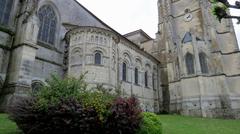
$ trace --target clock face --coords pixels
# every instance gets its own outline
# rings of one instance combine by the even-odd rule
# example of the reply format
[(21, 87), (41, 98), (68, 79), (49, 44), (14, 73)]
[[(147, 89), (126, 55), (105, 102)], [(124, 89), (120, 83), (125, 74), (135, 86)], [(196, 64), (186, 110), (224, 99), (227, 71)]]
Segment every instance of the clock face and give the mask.
[(193, 16), (191, 13), (188, 13), (184, 15), (184, 21), (188, 22), (192, 20)]

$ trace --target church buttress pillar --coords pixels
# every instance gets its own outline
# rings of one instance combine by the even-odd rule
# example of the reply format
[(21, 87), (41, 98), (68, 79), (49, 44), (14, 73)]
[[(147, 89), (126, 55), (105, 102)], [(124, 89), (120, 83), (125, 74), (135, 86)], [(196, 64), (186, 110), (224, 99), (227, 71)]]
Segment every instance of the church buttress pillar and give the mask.
[(37, 48), (37, 39), (39, 28), (39, 21), (35, 13), (35, 8), (37, 8), (33, 6), (34, 4), (36, 7), (36, 3), (33, 2), (35, 1), (31, 1), (25, 0), (27, 1), (23, 1), (22, 10), (23, 14), (19, 17), (17, 26), (17, 30), (14, 43), (11, 54), (9, 68), (8, 66), (8, 71), (7, 78), (5, 83), (4, 88), (1, 94), (0, 107), (0, 111), (4, 111), (8, 108), (6, 107), (9, 106), (20, 97), (25, 97), (31, 92), (32, 76), (35, 59)]

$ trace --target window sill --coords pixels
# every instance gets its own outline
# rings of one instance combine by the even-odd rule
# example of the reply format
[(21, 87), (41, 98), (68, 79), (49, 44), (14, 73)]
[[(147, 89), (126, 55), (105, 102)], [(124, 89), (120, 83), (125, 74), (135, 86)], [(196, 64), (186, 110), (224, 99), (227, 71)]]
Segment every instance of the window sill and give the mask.
[(140, 86), (142, 85), (138, 84), (134, 83), (135, 86)]
[(100, 67), (104, 67), (104, 65), (100, 64), (85, 64), (88, 65)]
[(49, 44), (41, 41), (37, 41), (37, 44), (43, 47), (50, 49), (54, 49), (54, 45), (53, 44)]
[(12, 36), (16, 34), (15, 33), (13, 29), (13, 28), (10, 27), (6, 25), (0, 24), (0, 31), (5, 32)]
[(152, 89), (149, 87), (145, 86), (146, 89)]
[(122, 80), (122, 82), (126, 83), (131, 84), (131, 82)]
[(54, 44), (49, 44), (44, 42), (38, 41), (37, 40), (37, 45), (38, 45), (47, 49), (49, 49), (57, 52), (62, 54), (64, 53), (60, 51), (55, 48)]

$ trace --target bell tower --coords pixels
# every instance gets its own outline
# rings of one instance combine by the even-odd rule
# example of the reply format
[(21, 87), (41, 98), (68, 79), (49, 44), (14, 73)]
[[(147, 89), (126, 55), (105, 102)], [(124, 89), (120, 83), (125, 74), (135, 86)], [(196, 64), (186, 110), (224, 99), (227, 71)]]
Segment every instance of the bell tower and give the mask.
[(158, 0), (159, 21), (157, 37), (159, 53), (164, 60), (159, 60), (166, 64), (168, 82), (169, 104), (168, 110), (173, 113), (179, 113), (185, 115), (189, 115), (207, 117), (226, 117), (237, 118), (237, 114), (240, 109), (240, 104), (236, 99), (240, 99), (240, 90), (236, 87), (240, 87), (240, 67), (240, 55), (235, 33), (231, 20), (223, 20), (220, 24), (217, 20), (211, 13), (210, 4), (207, 0)]

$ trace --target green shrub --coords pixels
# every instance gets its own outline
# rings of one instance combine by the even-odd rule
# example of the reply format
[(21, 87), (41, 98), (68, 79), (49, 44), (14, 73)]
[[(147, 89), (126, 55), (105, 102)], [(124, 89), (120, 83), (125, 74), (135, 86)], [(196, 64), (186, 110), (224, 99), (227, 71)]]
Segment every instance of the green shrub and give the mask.
[(24, 132), (30, 134), (37, 134), (42, 133), (47, 134), (53, 133), (66, 134), (70, 133), (73, 134), (81, 132), (87, 134), (93, 134), (101, 132), (103, 122), (103, 118), (107, 115), (109, 108), (114, 96), (110, 94), (104, 94), (103, 89), (97, 89), (87, 90), (87, 85), (84, 80), (84, 76), (82, 76), (78, 79), (74, 78), (68, 78), (62, 79), (58, 77), (53, 76), (42, 89), (27, 98), (18, 101), (9, 108), (9, 112), (12, 120), (16, 122), (20, 129)]
[(109, 105), (110, 105), (113, 100), (116, 96), (117, 95), (112, 94), (106, 89), (101, 86), (98, 85), (97, 87), (91, 89), (87, 89), (87, 85), (85, 81), (84, 80), (84, 75), (81, 75), (79, 79), (73, 78), (68, 78), (62, 79), (58, 77), (54, 76), (53, 75), (51, 80), (47, 82), (48, 85), (42, 88), (41, 91), (35, 94), (37, 101), (36, 105), (38, 108), (47, 110), (49, 104), (58, 104), (60, 100), (63, 100), (71, 98), (72, 99), (81, 100), (81, 101), (85, 107), (92, 107), (97, 111), (100, 116), (101, 120), (105, 117), (108, 112)]
[(162, 128), (160, 120), (160, 117), (157, 115), (153, 113), (145, 112), (143, 114), (144, 118), (143, 116), (143, 121), (140, 129), (138, 133), (139, 134), (162, 134)]
[(69, 78), (61, 79), (61, 78), (56, 76), (52, 76), (50, 80), (48, 81), (46, 86), (42, 87), (42, 89), (36, 93), (33, 94), (32, 97), (36, 98), (36, 104), (35, 106), (39, 109), (47, 110), (50, 103), (52, 105), (57, 105), (60, 101), (70, 99), (70, 98), (73, 99), (80, 100), (82, 94), (86, 94), (88, 92), (87, 89), (87, 85), (85, 81), (84, 80), (84, 75), (81, 75), (78, 79), (74, 78)]

